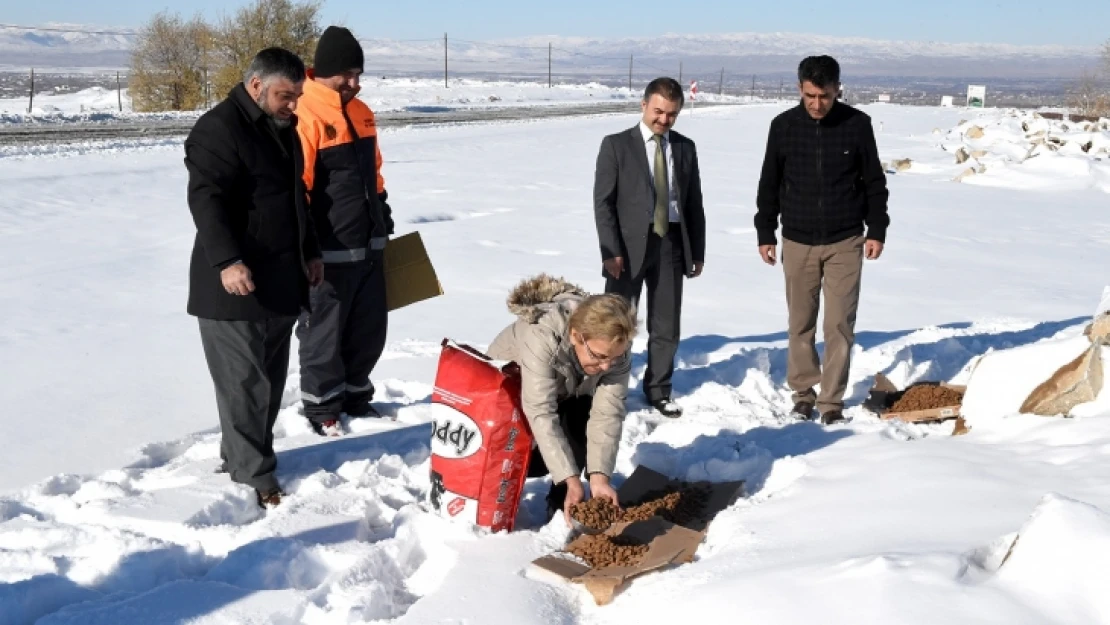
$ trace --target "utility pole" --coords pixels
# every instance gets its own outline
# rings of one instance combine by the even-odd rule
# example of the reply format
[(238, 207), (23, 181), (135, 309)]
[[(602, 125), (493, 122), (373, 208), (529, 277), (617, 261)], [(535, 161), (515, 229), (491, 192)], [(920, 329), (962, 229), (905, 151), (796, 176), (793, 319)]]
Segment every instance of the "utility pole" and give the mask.
[(205, 36), (201, 41), (201, 56), (203, 64), (202, 68), (203, 78), (202, 90), (205, 104), (203, 109), (208, 110), (210, 98), (209, 97), (210, 91), (208, 75), (208, 67), (210, 62), (210, 58), (207, 50), (209, 42), (209, 37)]
[(779, 99), (781, 100), (783, 96), (783, 94), (784, 80), (780, 78)]
[(445, 88), (448, 88), (448, 37), (445, 31), (444, 40), (444, 82)]
[(121, 112), (123, 111), (122, 106), (122, 88), (120, 76), (120, 72), (117, 70), (117, 95), (118, 99), (119, 111)]
[(723, 67), (720, 74), (719, 91), (719, 95), (723, 95), (724, 75), (724, 69)]
[(756, 77), (754, 74), (752, 77), (752, 81), (750, 95), (750, 101), (754, 101), (755, 88), (756, 84)]
[(34, 70), (35, 69), (31, 68), (30, 81), (30, 93), (28, 110), (28, 114), (32, 113), (33, 106), (34, 84)]
[(630, 93), (632, 92), (632, 88), (633, 66), (633, 55), (630, 55), (629, 76), (629, 84), (628, 88)]
[(683, 72), (683, 65), (681, 61), (680, 60), (679, 74), (678, 81), (680, 85), (683, 84), (682, 78)]

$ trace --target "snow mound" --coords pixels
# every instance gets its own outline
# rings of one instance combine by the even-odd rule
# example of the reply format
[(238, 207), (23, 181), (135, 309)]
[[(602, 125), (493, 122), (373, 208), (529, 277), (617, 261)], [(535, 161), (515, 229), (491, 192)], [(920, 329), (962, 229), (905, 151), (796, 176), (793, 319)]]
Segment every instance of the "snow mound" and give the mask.
[(977, 119), (960, 123), (945, 134), (940, 147), (956, 156), (955, 164), (961, 172), (971, 172), (956, 176), (960, 181), (970, 184), (1028, 190), (1079, 190), (1093, 187), (1110, 193), (1110, 120), (1077, 122), (1048, 119), (1036, 112), (1020, 111), (982, 113)]
[(1062, 623), (1110, 623), (1110, 593), (1106, 593), (1107, 565), (1110, 560), (1110, 515), (1104, 509), (1057, 494), (1051, 494), (1044, 497), (1018, 535), (997, 574), (996, 583), (1021, 597)]

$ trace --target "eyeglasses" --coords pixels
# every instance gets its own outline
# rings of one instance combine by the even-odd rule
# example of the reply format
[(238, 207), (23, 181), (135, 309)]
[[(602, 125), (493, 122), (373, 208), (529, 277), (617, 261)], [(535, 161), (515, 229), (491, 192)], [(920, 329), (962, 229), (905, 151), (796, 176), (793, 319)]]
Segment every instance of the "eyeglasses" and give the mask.
[(587, 340), (583, 338), (582, 340), (582, 344), (588, 354), (592, 359), (600, 364), (611, 363), (622, 356), (623, 356), (623, 353), (616, 355), (617, 356), (600, 355), (594, 352), (590, 347)]

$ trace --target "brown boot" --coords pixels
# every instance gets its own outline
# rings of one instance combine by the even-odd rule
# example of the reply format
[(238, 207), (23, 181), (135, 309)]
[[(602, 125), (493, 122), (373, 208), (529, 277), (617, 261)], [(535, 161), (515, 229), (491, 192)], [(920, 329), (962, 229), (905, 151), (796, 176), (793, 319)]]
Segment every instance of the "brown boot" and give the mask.
[(800, 401), (795, 404), (790, 414), (791, 417), (800, 420), (808, 421), (814, 419), (814, 404), (806, 401)]
[(261, 491), (256, 490), (258, 505), (264, 509), (271, 509), (276, 507), (281, 504), (283, 493), (280, 489), (273, 489), (264, 493)]
[(831, 425), (845, 420), (841, 410), (835, 409), (821, 413), (821, 422), (825, 425)]

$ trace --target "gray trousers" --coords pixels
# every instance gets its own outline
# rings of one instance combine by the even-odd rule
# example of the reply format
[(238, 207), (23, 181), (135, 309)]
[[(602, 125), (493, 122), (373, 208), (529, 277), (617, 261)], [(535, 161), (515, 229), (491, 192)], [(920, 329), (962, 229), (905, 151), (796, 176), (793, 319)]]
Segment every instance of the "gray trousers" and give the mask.
[[(787, 240), (783, 240), (782, 261), (786, 282), (786, 296), (788, 308), (788, 384), (794, 392), (793, 401), (815, 403), (819, 411), (841, 410), (849, 379), (850, 357), (855, 338), (854, 329), (859, 301), (865, 237), (859, 235), (831, 245), (810, 246)], [(822, 292), (825, 305), (823, 332), (825, 345), (823, 370), (814, 344)], [(820, 383), (820, 396), (814, 392), (813, 386)]]
[(660, 237), (653, 233), (649, 235), (644, 264), (639, 276), (631, 276), (626, 269), (618, 280), (607, 276), (605, 292), (619, 294), (631, 301), (634, 307), (638, 308), (643, 287), (647, 285), (647, 329), (649, 335), (647, 365), (643, 381), (643, 390), (649, 401), (671, 398), (675, 356), (679, 347), (681, 309), (685, 262), (680, 224), (672, 223), (666, 236)]
[(296, 317), (283, 317), (262, 321), (224, 321), (199, 319), (201, 339), (207, 363), (214, 383), (221, 430), (221, 457), (232, 480), (265, 492), (280, 488), (275, 476), (276, 458), (273, 448), (273, 429), (281, 404), (288, 367), (291, 336)]
[(306, 418), (317, 424), (339, 419), (342, 411), (356, 416), (364, 414), (366, 405), (373, 397), (375, 389), (369, 378), (384, 350), (388, 326), (388, 312), (383, 264), (379, 257), (362, 261), (326, 265), (324, 282), (310, 290), (311, 310), (302, 313), (297, 327), (302, 397)]

